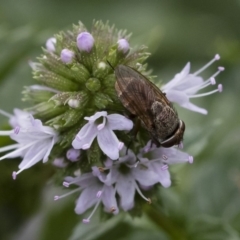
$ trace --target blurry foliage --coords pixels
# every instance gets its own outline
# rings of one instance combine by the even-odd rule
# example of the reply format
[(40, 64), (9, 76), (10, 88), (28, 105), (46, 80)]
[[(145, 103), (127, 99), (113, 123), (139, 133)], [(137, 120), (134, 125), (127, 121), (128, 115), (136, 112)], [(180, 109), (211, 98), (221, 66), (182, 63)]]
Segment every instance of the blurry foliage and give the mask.
[[(224, 87), (223, 93), (196, 100), (197, 104), (208, 109), (209, 113), (206, 117), (177, 107), (180, 116), (186, 123), (185, 150), (196, 157), (193, 165), (175, 166), (171, 169), (177, 184), (169, 189), (162, 189), (158, 192), (162, 199), (162, 205), (151, 205), (146, 207), (146, 216), (132, 219), (122, 214), (103, 223), (96, 218), (88, 226), (81, 223), (82, 216), (75, 215), (73, 197), (65, 201), (53, 202), (53, 193), (61, 191), (53, 188), (51, 183), (46, 186), (53, 172), (52, 166), (39, 164), (21, 174), (15, 182), (11, 178), (11, 172), (17, 169), (18, 160), (7, 160), (0, 162), (0, 239), (66, 240), (85, 239), (83, 240), (102, 239), (148, 239), (233, 240), (240, 239), (240, 123), (239, 101), (240, 85), (239, 77), (240, 73), (240, 1), (234, 0), (225, 1), (213, 0), (192, 1), (186, 0), (115, 1), (105, 0), (101, 1), (93, 0), (86, 1), (80, 0), (32, 0), (6, 1), (0, 0), (0, 108), (10, 112), (15, 107), (24, 108), (26, 104), (20, 101), (23, 87), (34, 83), (28, 61), (33, 60), (38, 56), (47, 39), (60, 30), (65, 29), (80, 20), (89, 28), (93, 19), (108, 20), (119, 28), (124, 28), (133, 33), (131, 44), (146, 44), (152, 54), (148, 63), (163, 82), (170, 80), (190, 60), (193, 71), (213, 57), (216, 52), (222, 57), (219, 63), (227, 68), (217, 79)], [(0, 146), (5, 145), (8, 140), (1, 138)], [(1, 116), (1, 123), (6, 124), (7, 120)]]

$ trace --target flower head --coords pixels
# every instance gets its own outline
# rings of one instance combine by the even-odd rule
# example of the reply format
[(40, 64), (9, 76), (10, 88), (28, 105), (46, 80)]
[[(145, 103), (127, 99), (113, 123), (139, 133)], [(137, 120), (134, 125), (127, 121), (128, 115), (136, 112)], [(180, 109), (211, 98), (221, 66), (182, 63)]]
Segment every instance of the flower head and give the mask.
[(13, 173), (13, 178), (15, 179), (17, 174), (30, 167), (40, 161), (47, 162), (49, 156), (52, 149), (54, 145), (58, 140), (58, 135), (52, 128), (47, 126), (43, 126), (41, 121), (32, 117), (32, 115), (23, 111), (16, 109), (15, 111), (16, 115), (10, 118), (10, 122), (15, 128), (9, 131), (0, 131), (0, 135), (6, 135), (18, 143), (10, 145), (9, 146), (0, 148), (0, 152), (12, 150), (11, 152), (1, 157), (0, 160), (11, 158), (22, 157), (23, 159), (19, 166), (19, 171)]
[(200, 90), (207, 87), (207, 86), (216, 84), (215, 78), (220, 72), (225, 69), (222, 67), (218, 67), (218, 71), (214, 73), (211, 77), (209, 77), (206, 81), (198, 75), (202, 72), (207, 68), (214, 62), (220, 59), (220, 57), (217, 53), (212, 60), (199, 70), (194, 73), (190, 74), (190, 63), (187, 63), (186, 65), (180, 73), (176, 74), (174, 78), (161, 88), (163, 92), (165, 92), (167, 97), (171, 102), (175, 102), (179, 104), (179, 105), (192, 111), (198, 112), (203, 114), (207, 114), (207, 110), (199, 107), (190, 102), (190, 99), (200, 97), (206, 96), (212, 94), (216, 92), (222, 92), (222, 86), (220, 83), (216, 89), (207, 93), (199, 94), (195, 94)]
[(61, 59), (63, 63), (67, 63), (67, 64), (72, 62), (75, 54), (71, 50), (65, 49), (64, 48), (61, 52)]
[(104, 206), (105, 211), (110, 213), (117, 214), (119, 211), (116, 198), (116, 191), (113, 186), (109, 186), (100, 181), (96, 174), (100, 174), (94, 170), (90, 173), (86, 173), (78, 177), (66, 177), (63, 186), (68, 187), (73, 184), (79, 187), (75, 189), (62, 196), (55, 196), (55, 200), (68, 196), (76, 192), (81, 191), (81, 195), (79, 197), (76, 202), (75, 212), (78, 214), (82, 214), (88, 209), (94, 206), (94, 208), (92, 212), (88, 218), (83, 220), (83, 222), (88, 223), (101, 202)]
[(138, 155), (138, 158), (142, 164), (146, 166), (155, 173), (158, 177), (158, 181), (162, 186), (166, 188), (170, 186), (171, 185), (171, 181), (170, 174), (168, 170), (168, 165), (179, 163), (183, 163), (187, 162), (192, 163), (193, 161), (193, 157), (173, 147), (169, 148), (162, 148), (164, 147), (157, 148), (154, 146), (151, 147), (151, 141), (149, 141), (147, 145), (142, 149)]
[(119, 39), (117, 43), (118, 43), (118, 50), (123, 52), (125, 55), (129, 50), (129, 44), (127, 40), (125, 39)]
[(84, 32), (80, 33), (77, 37), (77, 45), (79, 50), (82, 51), (90, 52), (91, 51), (94, 44), (94, 39), (92, 35), (88, 32)]
[(49, 52), (54, 52), (55, 50), (56, 38), (52, 38), (54, 37), (50, 38), (46, 41), (46, 47)]
[(76, 136), (73, 142), (72, 141), (72, 146), (76, 149), (89, 149), (96, 136), (100, 148), (107, 156), (113, 160), (119, 159), (119, 151), (123, 147), (123, 143), (119, 141), (113, 130), (131, 130), (133, 126), (132, 121), (123, 116), (119, 114), (113, 114), (107, 115), (107, 112), (104, 111), (100, 112), (96, 112), (93, 116), (83, 118), (89, 122), (82, 127), (82, 128)]

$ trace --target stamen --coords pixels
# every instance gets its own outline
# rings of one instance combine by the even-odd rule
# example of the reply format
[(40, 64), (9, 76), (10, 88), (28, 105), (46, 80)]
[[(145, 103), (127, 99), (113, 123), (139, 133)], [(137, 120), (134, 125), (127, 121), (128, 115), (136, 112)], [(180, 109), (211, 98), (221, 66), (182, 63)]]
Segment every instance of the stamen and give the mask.
[(210, 77), (210, 81), (212, 85), (215, 85), (216, 83), (216, 81), (214, 77)]
[(225, 68), (221, 66), (219, 66), (218, 69), (220, 72), (225, 70)]
[(194, 73), (192, 74), (196, 76), (198, 75), (211, 65), (216, 61), (220, 59), (220, 58), (219, 54), (216, 54), (214, 58), (200, 69)]
[(104, 116), (103, 119), (103, 123), (99, 124), (97, 127), (97, 128), (99, 131), (103, 129), (105, 126), (106, 122), (106, 118)]
[(0, 109), (0, 114), (9, 118), (13, 117), (13, 115), (6, 112)]
[(123, 142), (119, 142), (118, 147), (119, 151), (120, 150), (123, 148), (124, 144)]
[(15, 170), (12, 174), (13, 181), (14, 180), (16, 180), (17, 174), (17, 172)]
[(64, 181), (63, 184), (64, 187), (68, 188), (70, 184), (68, 182)]
[(144, 196), (137, 184), (135, 181), (135, 187), (140, 196), (149, 203), (151, 203), (151, 199)]
[(188, 158), (188, 162), (191, 164), (192, 164), (194, 159), (193, 160), (193, 156), (189, 156)]
[(221, 92), (222, 90), (222, 84), (219, 84), (217, 89), (214, 90), (206, 93), (191, 95), (189, 95), (189, 98), (193, 98), (204, 97), (212, 94), (217, 92)]
[(82, 190), (82, 188), (80, 187), (75, 189), (71, 191), (70, 191), (67, 193), (60, 196), (56, 195), (55, 197), (54, 195), (54, 199), (55, 201), (66, 197), (74, 193)]
[(110, 208), (110, 212), (113, 213), (117, 210), (116, 209), (114, 206)]
[(0, 131), (0, 136), (8, 136), (14, 132), (13, 130), (10, 130), (6, 131)]
[(223, 90), (223, 88), (222, 84), (219, 84), (218, 87), (218, 91), (221, 93)]
[(96, 204), (93, 210), (87, 219), (83, 219), (84, 224), (85, 223), (89, 223), (91, 218), (97, 209), (101, 201), (101, 199), (99, 199), (99, 200)]

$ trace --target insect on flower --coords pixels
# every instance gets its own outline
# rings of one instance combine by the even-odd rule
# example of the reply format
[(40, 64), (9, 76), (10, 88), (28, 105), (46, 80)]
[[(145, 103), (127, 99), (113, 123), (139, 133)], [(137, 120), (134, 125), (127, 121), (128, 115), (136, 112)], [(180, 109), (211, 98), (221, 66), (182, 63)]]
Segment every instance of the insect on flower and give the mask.
[(161, 146), (166, 147), (170, 147), (174, 145), (178, 145), (181, 143), (185, 129), (185, 125), (183, 121), (179, 119), (176, 111), (173, 107), (171, 103), (167, 98), (165, 94), (156, 86), (144, 76), (136, 70), (128, 66), (123, 65), (119, 65), (114, 69), (116, 78), (115, 88), (119, 99), (122, 103), (125, 108), (133, 115), (139, 118), (142, 124), (152, 136), (154, 141), (157, 141)]

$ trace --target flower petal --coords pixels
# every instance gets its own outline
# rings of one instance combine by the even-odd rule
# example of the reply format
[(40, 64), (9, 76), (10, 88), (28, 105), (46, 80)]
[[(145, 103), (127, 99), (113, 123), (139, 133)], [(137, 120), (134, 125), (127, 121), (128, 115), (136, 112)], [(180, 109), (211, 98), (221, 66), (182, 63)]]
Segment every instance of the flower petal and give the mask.
[(119, 211), (117, 204), (116, 197), (116, 189), (111, 186), (104, 186), (102, 196), (102, 201), (104, 205), (105, 209), (105, 211), (109, 212), (113, 212), (113, 214), (117, 214)]
[(133, 126), (133, 122), (124, 116), (123, 116), (119, 114), (111, 114), (107, 116), (108, 123), (107, 123), (110, 129), (115, 130), (131, 130)]
[(101, 185), (92, 185), (87, 188), (84, 189), (81, 194), (77, 201), (75, 209), (75, 211), (77, 214), (81, 214), (91, 207), (95, 204), (96, 204), (99, 199), (97, 197), (97, 192), (102, 189)]
[(119, 158), (119, 151), (118, 147), (119, 143), (118, 139), (112, 130), (107, 126), (98, 132), (98, 136), (97, 137), (98, 143), (103, 152), (110, 158), (113, 160), (115, 160)]
[(117, 182), (116, 183), (116, 189), (118, 193), (120, 196), (120, 200), (121, 206), (124, 211), (128, 211), (130, 209), (134, 206), (135, 185), (136, 184), (133, 178), (130, 177), (132, 176), (126, 175), (121, 175), (121, 177), (119, 177)]
[(72, 143), (73, 148), (77, 149), (81, 149), (85, 144), (87, 144), (91, 145), (93, 141), (97, 134), (97, 128), (95, 124), (93, 123), (87, 123), (87, 124), (82, 127), (82, 128), (76, 136)]
[(135, 179), (141, 184), (145, 186), (151, 186), (158, 182), (159, 181), (158, 178), (157, 174), (146, 167), (144, 166), (139, 165), (135, 168), (134, 169), (133, 167), (131, 172)]

